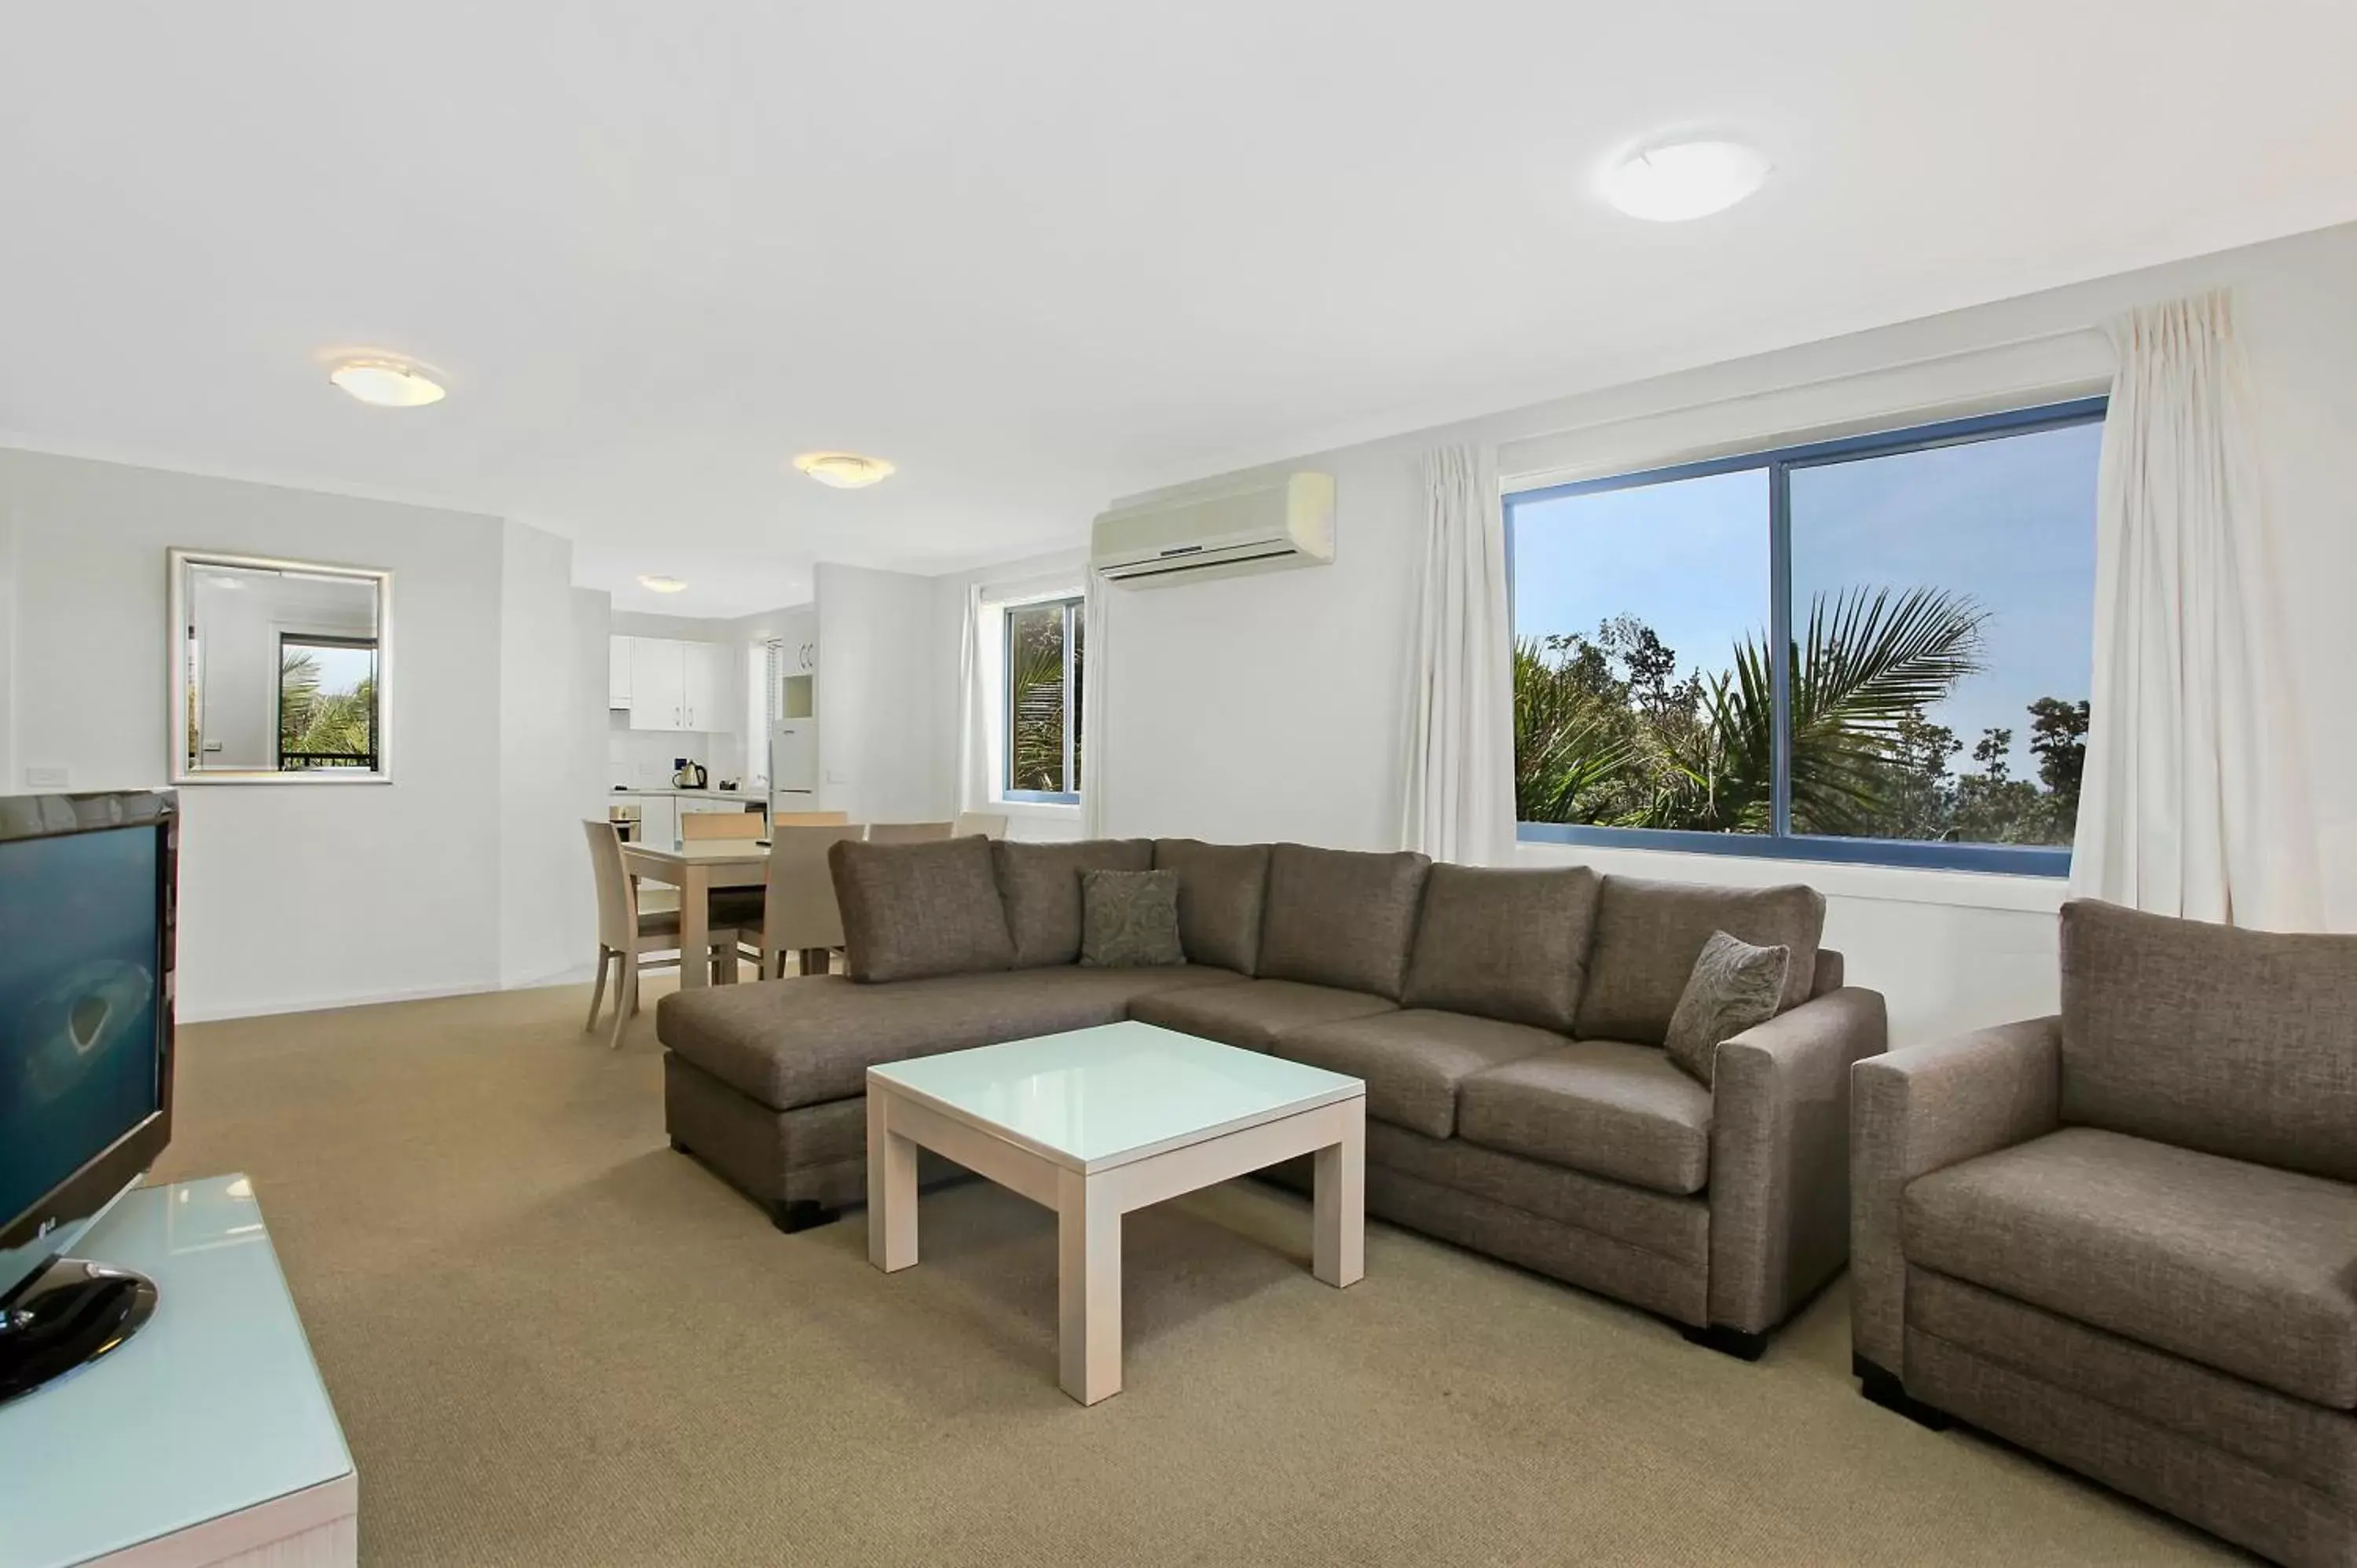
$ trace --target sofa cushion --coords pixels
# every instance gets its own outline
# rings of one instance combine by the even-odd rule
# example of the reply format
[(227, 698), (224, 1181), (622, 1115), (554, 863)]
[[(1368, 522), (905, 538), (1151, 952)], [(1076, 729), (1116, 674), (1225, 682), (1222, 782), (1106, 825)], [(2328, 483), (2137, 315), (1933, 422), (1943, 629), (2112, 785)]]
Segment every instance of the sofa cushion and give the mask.
[(1189, 995), (1172, 991), (1139, 996), (1130, 1006), (1129, 1017), (1247, 1049), (1269, 1051), (1280, 1035), (1314, 1025), (1394, 1010), (1395, 1004), (1386, 999), (1363, 993), (1284, 981), (1256, 980), (1189, 991)]
[(1568, 1033), (1575, 1016), (1588, 954), (1599, 878), (1587, 866), (1538, 869), (1491, 869), (1435, 863), (1427, 875), (1402, 1000), (1406, 1007), (1445, 1009)]
[(1706, 1087), (1714, 1082), (1717, 1052), (1722, 1043), (1776, 1016), (1791, 956), (1784, 947), (1756, 947), (1716, 931), (1706, 943), (1671, 1018), (1663, 1044), (1671, 1062)]
[(1188, 839), (1161, 839), (1154, 842), (1153, 868), (1174, 870), (1179, 877), (1178, 916), (1182, 946), (1190, 962), (1223, 967), (1249, 976), (1256, 972), (1270, 852), (1267, 844), (1225, 845)]
[(1785, 946), (1792, 950), (1781, 1001), (1787, 1010), (1808, 999), (1825, 913), (1823, 896), (1804, 885), (1738, 888), (1606, 875), (1599, 889), (1594, 938), (1574, 1033), (1581, 1037), (1661, 1043), (1696, 960), (1714, 930), (1757, 946)]
[(1257, 972), (1260, 976), (1372, 993), (1396, 1002), (1402, 992), (1428, 858), (1410, 851), (1384, 854), (1332, 850), (1282, 843), (1272, 847)]
[(657, 1036), (669, 1049), (750, 1098), (779, 1112), (863, 1094), (868, 1066), (1119, 1021), (1137, 997), (1167, 989), (1232, 986), (1242, 983), (1227, 971), (1191, 966), (1135, 970), (1064, 968), (948, 976), (882, 985), (862, 984), (839, 976), (813, 976), (678, 992), (662, 998), (657, 1006)]
[(2274, 934), (2155, 916), (2094, 901), (2072, 901), (2061, 911), (2061, 1115), (2065, 1120), (2241, 1159), (2357, 1183), (2357, 936)]
[(1083, 929), (1080, 961), (1091, 967), (1133, 967), (1178, 965), (1186, 962), (1177, 920), (1177, 875), (1169, 871), (1121, 871), (1093, 868), (1081, 872)]
[(2091, 1128), (2070, 1128), (1925, 1176), (1908, 1185), (1902, 1209), (1902, 1249), (1910, 1262), (2314, 1402), (2345, 1410), (2357, 1405), (2357, 1187)]
[(929, 843), (876, 843), (845, 840), (830, 846), (829, 864), (842, 918), (849, 977), (858, 983), (878, 983), (1007, 969), (1015, 955), (993, 869), (991, 841), (976, 836)]
[(1282, 1034), (1272, 1047), (1275, 1055), (1361, 1079), (1366, 1083), (1368, 1115), (1439, 1139), (1455, 1131), (1458, 1086), (1473, 1072), (1555, 1048), (1566, 1043), (1559, 1035), (1522, 1025), (1445, 1011), (1412, 1010), (1380, 1014), (1300, 1028)]
[(1713, 1101), (1711, 1092), (1674, 1066), (1658, 1047), (1624, 1042), (1583, 1040), (1473, 1075), (1459, 1087), (1458, 1133), (1469, 1143), (1674, 1194), (1696, 1194), (1707, 1184)]
[(1075, 963), (1083, 940), (1083, 905), (1079, 875), (1084, 870), (1146, 871), (1152, 865), (1152, 842), (1139, 839), (1047, 843), (1000, 840), (990, 843), (997, 886), (1004, 903), (1006, 922), (1014, 946), (1013, 967), (1025, 968)]

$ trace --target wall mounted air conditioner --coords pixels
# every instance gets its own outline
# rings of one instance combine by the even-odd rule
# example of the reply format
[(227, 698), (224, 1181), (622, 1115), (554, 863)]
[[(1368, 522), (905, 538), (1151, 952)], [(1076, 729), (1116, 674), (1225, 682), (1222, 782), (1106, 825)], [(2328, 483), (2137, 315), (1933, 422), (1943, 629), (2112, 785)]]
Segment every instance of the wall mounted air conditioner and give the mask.
[(1108, 581), (1134, 586), (1159, 585), (1260, 571), (1330, 564), (1334, 554), (1335, 482), (1329, 474), (1301, 472), (1254, 481), (1227, 489), (1107, 511), (1097, 517), (1092, 529), (1092, 567)]

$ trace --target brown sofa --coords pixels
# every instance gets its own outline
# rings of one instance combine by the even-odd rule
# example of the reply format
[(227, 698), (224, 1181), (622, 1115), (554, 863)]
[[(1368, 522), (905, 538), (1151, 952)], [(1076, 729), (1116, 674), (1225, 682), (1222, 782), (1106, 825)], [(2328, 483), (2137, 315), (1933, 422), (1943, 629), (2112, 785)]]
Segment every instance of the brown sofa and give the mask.
[[(1349, 1073), (1368, 1082), (1368, 1211), (1651, 1310), (1733, 1354), (1758, 1355), (1765, 1334), (1843, 1267), (1848, 1242), (1847, 1100), (1852, 1063), (1885, 1048), (1885, 1007), (1878, 993), (1843, 986), (1840, 955), (1819, 948), (1824, 901), (1810, 888), (1724, 889), (1598, 876), (1585, 867), (1499, 872), (1431, 864), (1420, 855), (1169, 840), (1039, 844), (965, 839), (922, 846), (838, 845), (834, 866), (850, 974), (683, 992), (658, 1005), (672, 1139), (762, 1202), (789, 1230), (823, 1221), (865, 1197), (863, 1074), (872, 1064), (1131, 1018)], [(1696, 955), (1715, 929), (1794, 953), (1782, 1013), (1721, 1047), (1711, 1089), (1670, 1064), (1660, 1043)], [(1128, 971), (1081, 966), (1081, 870), (1092, 867), (1175, 870), (1186, 965)]]
[(2264, 935), (2076, 901), (2061, 912), (2061, 1014), (1862, 1061), (1854, 1071), (1853, 1313), (1856, 1365), (1866, 1396), (1936, 1426), (1951, 1414), (2282, 1562), (2305, 1568), (2357, 1564), (2357, 938)]

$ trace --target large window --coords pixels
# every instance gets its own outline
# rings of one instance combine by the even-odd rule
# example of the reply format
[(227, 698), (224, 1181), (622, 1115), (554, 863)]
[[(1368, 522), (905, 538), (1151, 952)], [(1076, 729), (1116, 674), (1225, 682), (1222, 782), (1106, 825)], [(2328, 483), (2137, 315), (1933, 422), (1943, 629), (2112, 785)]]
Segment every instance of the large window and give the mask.
[(280, 637), (277, 766), (280, 772), (340, 768), (377, 768), (377, 646), (373, 639), (284, 634)]
[(1514, 591), (1516, 789), (1523, 837), (2058, 875), (2067, 874), (2089, 712), (2095, 492), (2104, 403), (2097, 399), (1512, 494), (1505, 500)]
[(1005, 612), (1006, 631), (1004, 716), (1005, 795), (1008, 800), (1071, 803), (1079, 801), (1082, 760), (1081, 726), (1084, 614), (1082, 598), (1073, 597), (1011, 606)]

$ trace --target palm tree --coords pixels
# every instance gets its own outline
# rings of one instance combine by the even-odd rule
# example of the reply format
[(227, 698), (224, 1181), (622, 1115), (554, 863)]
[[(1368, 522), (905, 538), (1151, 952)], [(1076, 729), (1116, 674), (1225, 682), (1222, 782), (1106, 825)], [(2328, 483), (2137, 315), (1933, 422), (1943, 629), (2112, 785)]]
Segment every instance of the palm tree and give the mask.
[(1068, 718), (1064, 686), (1065, 666), (1061, 615), (1018, 623), (1010, 648), (1009, 693), (1012, 721), (1010, 785), (1018, 789), (1060, 791), (1073, 787), (1062, 779), (1064, 729)]
[[(1693, 711), (1646, 714), (1569, 680), (1566, 667), (1546, 664), (1534, 643), (1518, 643), (1515, 657), (1517, 798), (1521, 819), (1720, 832), (1766, 832), (1771, 825), (1775, 751), (1771, 670), (1765, 639), (1751, 635), (1734, 649), (1734, 670), (1708, 679)], [(1905, 591), (1856, 588), (1813, 597), (1806, 633), (1790, 650), (1792, 823), (1797, 832), (1873, 832), (1907, 726), (1980, 668), (1985, 612), (1969, 596), (1920, 587)]]
[[(1897, 757), (1902, 727), (1944, 698), (1959, 682), (1981, 671), (1982, 632), (1988, 615), (1967, 596), (1919, 586), (1895, 596), (1892, 590), (1855, 588), (1813, 596), (1805, 638), (1790, 650), (1792, 824), (1794, 832), (1852, 834), (1872, 830), (1881, 800), (1881, 770)], [(1715, 799), (1747, 829), (1763, 827), (1773, 782), (1772, 691), (1765, 641), (1748, 637), (1736, 650), (1736, 671), (1715, 684), (1711, 703), (1718, 766)]]

